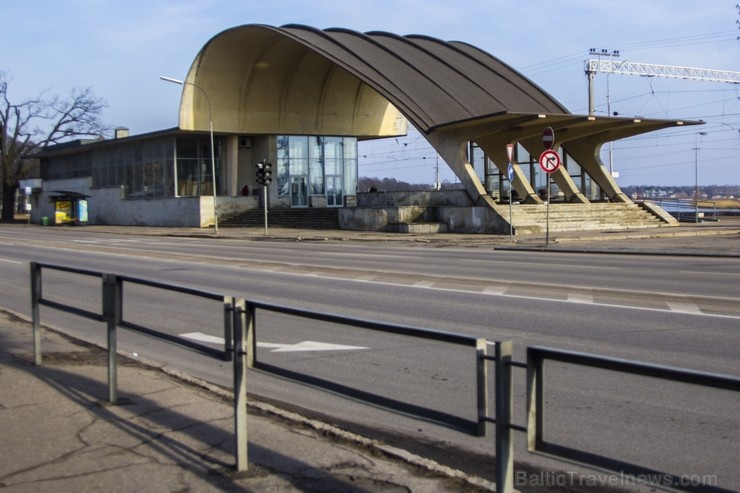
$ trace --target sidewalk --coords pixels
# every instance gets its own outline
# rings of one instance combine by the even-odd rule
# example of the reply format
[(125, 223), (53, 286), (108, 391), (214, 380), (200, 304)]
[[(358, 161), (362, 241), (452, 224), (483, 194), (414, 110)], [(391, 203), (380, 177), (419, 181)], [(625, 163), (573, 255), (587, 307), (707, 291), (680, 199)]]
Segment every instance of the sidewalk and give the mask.
[(0, 310), (0, 488), (6, 493), (112, 491), (144, 493), (173, 491), (216, 492), (489, 492), (493, 485), (407, 453), (261, 403), (250, 403), (248, 422), (249, 471), (237, 475), (234, 469), (233, 407), (231, 393), (122, 358), (119, 370), (119, 406), (107, 404), (107, 355), (102, 349), (79, 342), (50, 330), (45, 330), (42, 343), (44, 362), (40, 367), (33, 364), (31, 323)]

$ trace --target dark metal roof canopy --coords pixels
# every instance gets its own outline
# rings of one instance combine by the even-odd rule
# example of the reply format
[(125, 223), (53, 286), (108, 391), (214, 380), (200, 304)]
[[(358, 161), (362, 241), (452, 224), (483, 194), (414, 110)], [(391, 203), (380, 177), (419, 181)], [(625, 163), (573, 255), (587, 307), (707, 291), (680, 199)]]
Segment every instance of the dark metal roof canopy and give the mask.
[(568, 110), (537, 85), (495, 57), (471, 45), (461, 42), (446, 42), (427, 36), (414, 35), (401, 36), (385, 32), (369, 32), (364, 34), (350, 30), (337, 28), (321, 30), (299, 25), (287, 25), (280, 28), (261, 26), (245, 26), (237, 29), (271, 29), (299, 42), (332, 61), (374, 88), (396, 107), (422, 132), (428, 133), (434, 128), (460, 121), (475, 119), (504, 112), (562, 114)]

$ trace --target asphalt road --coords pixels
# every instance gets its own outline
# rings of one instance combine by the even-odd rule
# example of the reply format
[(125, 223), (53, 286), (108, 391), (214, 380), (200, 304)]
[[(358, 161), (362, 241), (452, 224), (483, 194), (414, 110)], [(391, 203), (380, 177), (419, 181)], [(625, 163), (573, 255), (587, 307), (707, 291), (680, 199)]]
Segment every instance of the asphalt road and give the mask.
[[(484, 245), (444, 246), (413, 243), (281, 242), (119, 235), (41, 228), (0, 228), (0, 268), (4, 307), (20, 313), (29, 313), (28, 262), (32, 260), (122, 274), (321, 311), (514, 342), (516, 358), (522, 362), (527, 345), (545, 345), (655, 363), (739, 375), (740, 259), (728, 258), (650, 256), (499, 251)], [(595, 372), (560, 364), (548, 372), (548, 440), (676, 472), (717, 474), (723, 484), (740, 488), (735, 459), (740, 453), (737, 396)], [(393, 398), (475, 419), (473, 354), (440, 343), (378, 334), (258, 313), (259, 360)], [(447, 449), (452, 465), (475, 467), (492, 454), (492, 440), (471, 437), (254, 372), (249, 381), (250, 392), (406, 445), (408, 437), (439, 458)], [(218, 307), (146, 290), (130, 290), (126, 310), (135, 321), (179, 333), (201, 333), (218, 337), (223, 317)], [(128, 334), (120, 347), (143, 358), (181, 366), (198, 376), (228, 386), (230, 367)], [(44, 273), (44, 295), (94, 310), (101, 304), (98, 281)], [(43, 321), (78, 331), (86, 338), (103, 340), (102, 326), (43, 308)], [(297, 351), (289, 348), (309, 340), (367, 349)], [(516, 421), (523, 424), (525, 383), (522, 375), (517, 375)], [(525, 453), (520, 436), (517, 455), (527, 461), (552, 467), (563, 466)]]

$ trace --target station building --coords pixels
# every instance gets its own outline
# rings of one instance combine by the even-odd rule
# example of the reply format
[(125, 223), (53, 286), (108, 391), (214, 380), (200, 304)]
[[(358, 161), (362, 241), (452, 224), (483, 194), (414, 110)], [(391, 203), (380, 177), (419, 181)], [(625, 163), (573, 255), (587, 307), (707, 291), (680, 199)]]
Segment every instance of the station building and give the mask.
[[(271, 211), (332, 210), (340, 228), (408, 232), (524, 233), (541, 230), (544, 209), (542, 188), (553, 190), (550, 202), (559, 209), (559, 229), (676, 225), (675, 220), (652, 203), (633, 204), (621, 191), (599, 158), (600, 147), (610, 141), (693, 122), (573, 114), (544, 90), (489, 53), (464, 42), (447, 42), (427, 36), (401, 36), (384, 32), (361, 33), (344, 29), (321, 30), (301, 25), (243, 25), (217, 34), (199, 51), (183, 83), (178, 128), (131, 136), (125, 128), (116, 129), (115, 139), (75, 141), (53, 146), (36, 155), (41, 165), (41, 187), (32, 191), (32, 221), (58, 217), (59, 198), (86, 201), (87, 224), (204, 227), (239, 224), (237, 218), (258, 212), (266, 204)], [(410, 123), (422, 134), (460, 180), (461, 190), (397, 193), (358, 191), (358, 141), (406, 136)], [(544, 128), (552, 128), (562, 166), (547, 174), (538, 163)], [(265, 194), (256, 180), (258, 163), (271, 162), (273, 178)], [(510, 161), (506, 144), (514, 144)]]

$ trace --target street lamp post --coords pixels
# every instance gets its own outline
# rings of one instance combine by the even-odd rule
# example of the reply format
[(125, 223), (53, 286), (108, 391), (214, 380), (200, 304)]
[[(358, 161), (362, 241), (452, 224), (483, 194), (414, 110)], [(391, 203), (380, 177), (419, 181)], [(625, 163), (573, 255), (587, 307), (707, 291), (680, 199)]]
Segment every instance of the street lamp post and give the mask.
[(695, 154), (695, 222), (698, 223), (699, 221), (699, 195), (698, 172), (698, 151), (699, 149), (698, 144), (699, 136), (706, 136), (708, 132), (696, 132), (695, 137), (695, 148), (694, 146)]
[(181, 85), (190, 85), (202, 91), (206, 98), (208, 106), (210, 134), (211, 160), (212, 181), (213, 197), (213, 209), (215, 234), (218, 234), (218, 223), (217, 200), (216, 177), (215, 154), (213, 124), (210, 99), (207, 92), (200, 86), (191, 82), (184, 81), (170, 77), (164, 76), (160, 76), (160, 79), (169, 82)]

